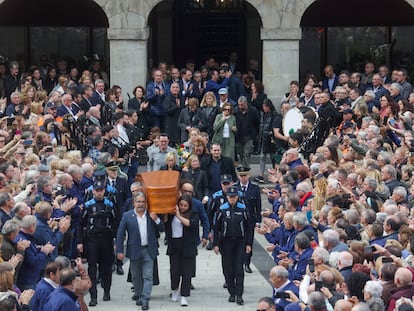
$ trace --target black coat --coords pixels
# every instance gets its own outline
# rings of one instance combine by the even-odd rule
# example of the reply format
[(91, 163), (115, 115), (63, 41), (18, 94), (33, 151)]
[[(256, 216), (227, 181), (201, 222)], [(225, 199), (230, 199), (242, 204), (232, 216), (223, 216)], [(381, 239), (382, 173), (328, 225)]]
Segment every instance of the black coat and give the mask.
[[(183, 257), (195, 257), (198, 253), (197, 248), (199, 236), (199, 228), (198, 230), (199, 222), (199, 214), (194, 211), (190, 211), (190, 227), (183, 226), (183, 238), (182, 236), (183, 241), (182, 246), (183, 244)], [(167, 242), (167, 255), (172, 255), (175, 251), (172, 246), (173, 245), (172, 240), (172, 228), (171, 224), (174, 217), (174, 215), (169, 215), (168, 220), (165, 224), (165, 231)]]
[(164, 100), (163, 104), (166, 115), (165, 120), (165, 127), (171, 144), (178, 143), (180, 140), (180, 131), (177, 125), (178, 120), (181, 112), (181, 110), (185, 108), (185, 101), (183, 96), (179, 95), (180, 105), (181, 106), (177, 106), (176, 99), (173, 95), (169, 94)]
[(182, 171), (181, 175), (181, 179), (186, 180), (188, 180), (192, 182), (194, 188), (194, 192), (193, 196), (197, 199), (201, 201), (204, 196), (208, 196), (209, 194), (208, 183), (207, 175), (205, 171), (199, 168), (195, 170), (194, 170), (190, 167), (187, 172), (183, 171)]
[(188, 132), (186, 129), (187, 126), (190, 126), (192, 128), (197, 128), (201, 131), (205, 131), (206, 125), (206, 120), (205, 115), (198, 107), (197, 109), (193, 115), (192, 115), (187, 106), (187, 108), (182, 109), (177, 122), (177, 125), (180, 129), (180, 135), (181, 141), (182, 143), (188, 140)]

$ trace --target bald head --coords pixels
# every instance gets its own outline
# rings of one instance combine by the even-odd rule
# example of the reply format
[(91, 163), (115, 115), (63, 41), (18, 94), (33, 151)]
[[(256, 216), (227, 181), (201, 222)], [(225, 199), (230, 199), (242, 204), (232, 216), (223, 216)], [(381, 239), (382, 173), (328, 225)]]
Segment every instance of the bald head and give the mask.
[(411, 272), (406, 268), (400, 268), (395, 272), (394, 282), (398, 288), (399, 287), (406, 286), (412, 284), (412, 278), (413, 276)]
[(335, 304), (335, 306), (334, 311), (351, 311), (353, 305), (348, 301), (344, 299), (339, 299)]

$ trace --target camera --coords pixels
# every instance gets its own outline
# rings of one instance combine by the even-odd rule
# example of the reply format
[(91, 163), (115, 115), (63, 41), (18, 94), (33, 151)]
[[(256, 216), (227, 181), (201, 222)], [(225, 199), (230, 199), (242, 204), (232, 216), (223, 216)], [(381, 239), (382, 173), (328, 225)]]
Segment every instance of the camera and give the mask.
[(275, 295), (276, 298), (286, 299), (290, 298), (289, 294), (285, 292), (277, 292)]
[(143, 97), (141, 101), (142, 102), (149, 102), (149, 99), (147, 97)]
[(59, 184), (55, 184), (57, 185), (53, 186), (53, 189), (56, 190), (56, 196), (63, 195), (65, 194), (65, 190), (63, 186)]
[(229, 66), (222, 66), (221, 68), (224, 72), (228, 72), (229, 70)]

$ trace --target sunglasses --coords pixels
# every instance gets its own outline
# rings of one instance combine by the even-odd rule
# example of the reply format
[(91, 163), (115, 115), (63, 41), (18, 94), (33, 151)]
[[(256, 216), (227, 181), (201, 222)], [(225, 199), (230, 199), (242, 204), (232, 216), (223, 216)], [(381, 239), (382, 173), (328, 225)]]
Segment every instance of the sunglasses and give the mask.
[(223, 109), (223, 111), (231, 111), (231, 109), (225, 108), (227, 109)]

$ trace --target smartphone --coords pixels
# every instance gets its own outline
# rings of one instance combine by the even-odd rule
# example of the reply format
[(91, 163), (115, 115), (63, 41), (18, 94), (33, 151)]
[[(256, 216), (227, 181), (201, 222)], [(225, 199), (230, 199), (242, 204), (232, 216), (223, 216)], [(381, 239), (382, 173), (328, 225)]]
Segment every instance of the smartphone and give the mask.
[(382, 261), (383, 265), (385, 263), (392, 263), (393, 261), (394, 260), (390, 257), (382, 257)]
[(7, 126), (10, 126), (8, 127), (12, 126), (13, 123), (15, 119), (14, 117), (10, 117), (8, 118), (7, 119)]
[(315, 291), (319, 291), (320, 293), (320, 291), (323, 286), (322, 281), (315, 281)]
[(314, 258), (313, 260), (312, 258), (308, 260), (309, 270), (312, 274), (313, 273), (315, 272), (315, 265)]
[(371, 253), (377, 250), (376, 249), (374, 246), (366, 246), (364, 250), (366, 254), (367, 253)]
[(33, 141), (31, 140), (24, 140), (23, 143), (25, 145), (32, 145)]
[(289, 294), (285, 292), (281, 291), (283, 292), (277, 292), (275, 295), (276, 298), (286, 299), (290, 298)]
[(306, 216), (309, 223), (310, 223), (313, 217), (312, 212), (313, 211), (306, 211)]

